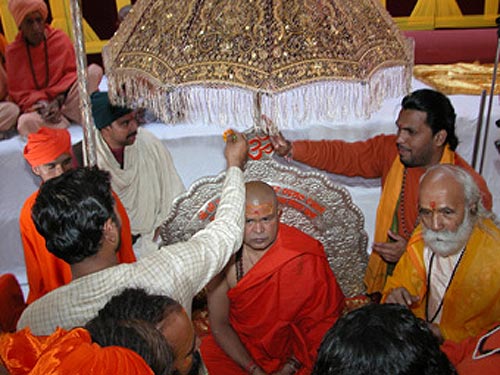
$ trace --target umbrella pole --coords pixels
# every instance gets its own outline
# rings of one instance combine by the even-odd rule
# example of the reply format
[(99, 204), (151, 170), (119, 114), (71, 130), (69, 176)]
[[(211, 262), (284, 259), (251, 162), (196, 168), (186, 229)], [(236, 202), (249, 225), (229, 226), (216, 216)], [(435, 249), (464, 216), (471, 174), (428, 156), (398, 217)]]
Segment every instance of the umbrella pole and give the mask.
[(256, 132), (262, 131), (261, 130), (261, 125), (262, 107), (262, 93), (256, 91), (253, 95), (253, 102), (254, 106), (253, 110), (254, 114), (254, 128)]
[(82, 13), (80, 0), (70, 0), (74, 40), (75, 51), (77, 63), (78, 85), (80, 100), (80, 109), (82, 113), (83, 143), (83, 158), (85, 166), (91, 166), (96, 165), (95, 131), (91, 115), (90, 99), (86, 83), (87, 81), (87, 69), (82, 22)]

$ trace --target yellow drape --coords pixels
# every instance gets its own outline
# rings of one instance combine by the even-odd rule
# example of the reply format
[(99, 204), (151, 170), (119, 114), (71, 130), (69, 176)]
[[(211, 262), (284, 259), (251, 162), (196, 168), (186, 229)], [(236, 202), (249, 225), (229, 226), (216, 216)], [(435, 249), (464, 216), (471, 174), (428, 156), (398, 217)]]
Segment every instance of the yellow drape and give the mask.
[(461, 11), (458, 5), (455, 0), (419, 0), (416, 5), (411, 14), (410, 17), (439, 17), (460, 16), (462, 15)]

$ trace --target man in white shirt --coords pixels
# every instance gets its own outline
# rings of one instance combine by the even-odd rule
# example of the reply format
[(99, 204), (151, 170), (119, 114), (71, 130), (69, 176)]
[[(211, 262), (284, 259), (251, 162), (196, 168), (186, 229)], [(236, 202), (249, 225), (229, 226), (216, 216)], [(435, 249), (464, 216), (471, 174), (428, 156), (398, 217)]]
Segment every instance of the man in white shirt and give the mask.
[(35, 335), (48, 335), (57, 327), (68, 329), (82, 325), (95, 316), (111, 297), (128, 287), (144, 288), (151, 293), (167, 295), (179, 302), (190, 316), (192, 298), (217, 274), (221, 271), (233, 253), (241, 246), (243, 233), (245, 192), (242, 169), (246, 159), (248, 145), (243, 135), (237, 134), (226, 146), (227, 172), (215, 220), (189, 240), (185, 242), (163, 247), (141, 258), (135, 263), (117, 265), (115, 253), (120, 241), (119, 222), (116, 218), (108, 173), (94, 168), (82, 168), (68, 172), (42, 185), (32, 212), (37, 229), (45, 239), (50, 252), (70, 263), (73, 277), (72, 282), (49, 293), (31, 304), (23, 313), (18, 324), (18, 329), (28, 326)]

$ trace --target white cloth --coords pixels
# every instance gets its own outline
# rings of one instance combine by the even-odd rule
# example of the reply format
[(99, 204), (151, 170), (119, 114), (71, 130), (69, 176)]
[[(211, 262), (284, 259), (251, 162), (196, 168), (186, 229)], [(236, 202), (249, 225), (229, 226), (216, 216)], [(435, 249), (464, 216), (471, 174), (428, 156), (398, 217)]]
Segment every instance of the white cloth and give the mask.
[[(426, 246), (424, 249), (424, 259), (425, 267), (427, 271), (427, 276), (431, 271), (431, 282), (429, 288), (428, 316), (430, 320), (436, 313), (436, 318), (431, 322), (434, 323), (439, 324), (442, 316), (442, 307), (439, 306), (443, 300), (455, 268), (459, 260), (464, 249), (457, 253), (444, 257), (435, 254)], [(432, 269), (430, 269), (430, 260), (433, 254), (434, 254)]]
[(135, 142), (131, 145), (124, 148), (124, 165), (122, 169), (99, 131), (96, 136), (97, 163), (99, 168), (109, 171), (112, 176), (111, 186), (117, 194), (125, 207), (130, 219), (132, 235), (141, 235), (139, 246), (133, 246), (138, 252), (139, 257), (158, 247), (153, 241), (154, 232), (167, 217), (171, 208), (173, 199), (185, 190), (184, 186), (173, 163), (172, 157), (162, 142), (151, 133), (139, 127)]
[(192, 299), (210, 280), (222, 270), (233, 253), (241, 247), (243, 234), (245, 191), (242, 171), (238, 168), (233, 167), (228, 170), (215, 220), (187, 241), (163, 247), (145, 256), (134, 263), (117, 265), (77, 279), (66, 285), (52, 291), (29, 305), (23, 313), (18, 323), (18, 330), (29, 326), (34, 335), (49, 335), (58, 327), (68, 329), (83, 325), (97, 314), (110, 298), (128, 287), (141, 287), (152, 293), (167, 295), (182, 304), (190, 315)]

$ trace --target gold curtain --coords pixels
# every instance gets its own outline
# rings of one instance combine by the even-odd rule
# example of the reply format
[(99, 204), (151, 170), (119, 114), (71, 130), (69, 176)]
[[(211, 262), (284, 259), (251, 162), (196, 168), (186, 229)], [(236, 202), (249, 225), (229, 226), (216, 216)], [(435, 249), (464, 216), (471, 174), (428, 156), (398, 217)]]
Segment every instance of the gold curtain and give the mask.
[[(419, 65), (414, 66), (413, 71), (415, 78), (436, 89), (448, 95), (455, 95), (459, 94), (468, 95), (480, 95), (483, 89), (489, 92), (491, 85), (493, 70), (493, 64), (465, 63), (458, 63), (455, 64)], [(497, 84), (494, 94), (500, 94), (500, 88)]]

